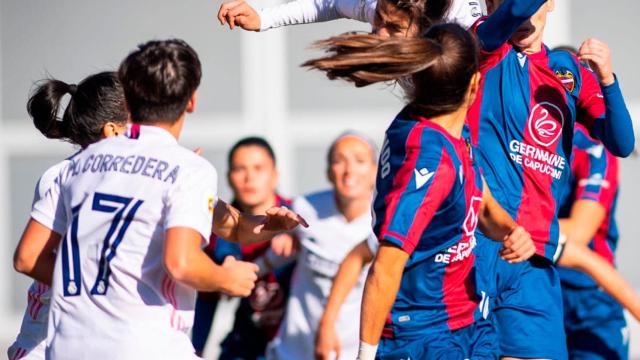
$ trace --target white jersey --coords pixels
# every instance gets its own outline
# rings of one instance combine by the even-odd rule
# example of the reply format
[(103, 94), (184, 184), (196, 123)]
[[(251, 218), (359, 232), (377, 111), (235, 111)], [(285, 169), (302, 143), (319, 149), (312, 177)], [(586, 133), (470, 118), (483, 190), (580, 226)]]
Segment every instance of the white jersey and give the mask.
[(34, 205), (31, 217), (65, 235), (58, 250), (54, 274), (47, 342), (47, 359), (190, 359), (196, 357), (187, 333), (192, 325), (196, 291), (172, 280), (163, 268), (163, 249), (166, 230), (175, 227), (189, 227), (201, 233), (204, 244), (210, 236), (213, 210), (216, 202), (217, 175), (211, 164), (188, 149), (181, 147), (170, 133), (158, 127), (134, 125), (128, 135), (106, 139), (88, 147), (62, 169), (55, 185), (43, 200)]
[[(267, 359), (290, 360), (313, 359), (316, 331), (332, 286), (332, 282), (345, 256), (371, 233), (371, 216), (368, 211), (358, 218), (348, 222), (336, 207), (333, 191), (324, 191), (297, 198), (293, 204), (293, 210), (309, 221), (309, 228), (298, 227), (296, 231), (301, 243), (301, 248), (293, 277), (285, 316), (276, 336), (268, 346)], [(356, 359), (359, 342), (359, 321), (360, 307), (365, 275), (364, 271), (361, 279), (348, 296), (337, 319), (336, 326), (341, 343), (341, 359)]]
[[(344, 18), (365, 22), (373, 24), (377, 4), (377, 0), (295, 0), (290, 2), (269, 8), (262, 9), (258, 12), (261, 20), (261, 31), (282, 26), (329, 21)], [(456, 23), (466, 28), (470, 28), (483, 14), (484, 0), (453, 0), (450, 8), (444, 18), (445, 22)]]
[[(8, 358), (12, 360), (23, 359), (28, 360), (45, 359), (45, 348), (47, 333), (47, 325), (51, 294), (50, 287), (35, 280), (27, 291), (27, 307), (24, 314), (20, 330), (16, 340), (8, 350)], [(37, 182), (34, 193), (32, 207), (44, 198), (47, 191), (54, 185), (54, 181), (63, 167), (70, 162), (70, 159), (65, 159), (46, 170)]]

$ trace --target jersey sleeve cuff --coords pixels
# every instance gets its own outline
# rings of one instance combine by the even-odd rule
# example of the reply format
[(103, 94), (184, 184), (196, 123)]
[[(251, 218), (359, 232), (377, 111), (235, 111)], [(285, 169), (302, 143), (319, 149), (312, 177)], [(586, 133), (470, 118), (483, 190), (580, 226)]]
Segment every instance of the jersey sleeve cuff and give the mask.
[(271, 10), (267, 8), (268, 9), (261, 9), (257, 12), (260, 19), (260, 32), (262, 32), (271, 29), (273, 26), (273, 18), (271, 15)]
[(604, 97), (613, 96), (611, 95), (621, 94), (621, 91), (618, 80), (616, 75), (614, 73), (614, 82), (611, 84), (606, 86), (602, 85), (601, 84), (601, 89)]
[(404, 251), (408, 254), (411, 255), (415, 249), (415, 245), (399, 234), (394, 234), (389, 232), (385, 232), (380, 237), (380, 241), (394, 246), (399, 248)]
[(208, 225), (205, 225), (196, 221), (192, 219), (174, 219), (165, 224), (165, 231), (171, 228), (182, 227), (189, 228), (194, 230), (198, 232), (202, 237), (203, 246), (204, 245), (208, 244), (212, 231), (212, 222), (209, 222)]
[(66, 229), (66, 224), (59, 220), (35, 208), (31, 211), (30, 217), (42, 225), (51, 230), (59, 234), (64, 234)]

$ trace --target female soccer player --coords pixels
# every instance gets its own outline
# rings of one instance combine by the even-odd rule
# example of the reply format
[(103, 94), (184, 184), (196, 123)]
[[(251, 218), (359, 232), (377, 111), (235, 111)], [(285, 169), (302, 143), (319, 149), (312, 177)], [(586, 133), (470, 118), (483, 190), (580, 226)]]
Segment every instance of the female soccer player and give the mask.
[(413, 358), (494, 358), (498, 352), (491, 324), (482, 319), (473, 271), (475, 239), (474, 232), (477, 225), (503, 244), (502, 256), (510, 262), (521, 262), (534, 255), (535, 249), (528, 233), (514, 222), (483, 187), (480, 173), (462, 133), (467, 113), (475, 98), (479, 82), (477, 48), (473, 36), (458, 25), (447, 24), (432, 26), (422, 39), (384, 39), (369, 35), (347, 35), (320, 42), (333, 53), (329, 57), (310, 61), (306, 65), (326, 71), (329, 78), (343, 78), (362, 86), (377, 82), (394, 80), (411, 75), (414, 88), (410, 95), (410, 103), (390, 125), (380, 159), (374, 204), (376, 218), (374, 230), (381, 244), (368, 277), (364, 293), (360, 333), (361, 343), (359, 358), (363, 360), (377, 357), (382, 359)]
[[(270, 208), (263, 217), (244, 214), (216, 197), (217, 182), (215, 170), (207, 161), (177, 144), (186, 116), (194, 110), (201, 73), (199, 58), (192, 48), (179, 39), (144, 43), (123, 61), (118, 71), (133, 124), (127, 135), (104, 140), (85, 149), (62, 168), (50, 191), (33, 206), (32, 219), (48, 227), (40, 236), (35, 236), (29, 224), (15, 253), (14, 264), (17, 270), (45, 282), (51, 282), (55, 257), (55, 266), (46, 354), (48, 358), (82, 359), (107, 357), (120, 359), (159, 358), (196, 358), (187, 334), (192, 322), (196, 291), (219, 291), (238, 296), (248, 296), (255, 285), (257, 266), (228, 257), (221, 267), (212, 262), (202, 250), (212, 231), (226, 239), (243, 243), (266, 241), (279, 232), (291, 230), (299, 224), (306, 225), (303, 219), (286, 208)], [(48, 250), (60, 243), (55, 255)]]
[[(328, 151), (327, 175), (334, 189), (304, 195), (294, 200), (293, 210), (305, 217), (313, 226), (307, 229), (298, 229), (294, 235), (299, 240), (301, 248), (297, 254), (297, 263), (292, 281), (285, 317), (275, 338), (267, 349), (267, 358), (282, 360), (312, 359), (314, 352), (314, 341), (319, 320), (335, 274), (345, 255), (358, 243), (367, 237), (371, 231), (371, 201), (376, 169), (376, 152), (373, 145), (364, 137), (355, 133), (346, 133), (335, 140)], [(338, 335), (343, 345), (340, 358), (353, 359), (357, 355), (358, 339), (358, 323), (353, 316), (359, 312), (363, 281), (348, 294), (346, 302), (336, 320), (338, 327)]]
[(470, 27), (482, 16), (481, 0), (421, 0), (417, 1), (397, 0), (327, 0), (296, 0), (270, 8), (257, 11), (244, 0), (234, 0), (221, 5), (218, 14), (218, 19), (222, 25), (228, 24), (231, 29), (237, 26), (250, 31), (263, 31), (281, 26), (328, 21), (343, 18), (353, 19), (371, 24), (373, 32), (383, 37), (396, 36), (414, 36), (432, 24), (443, 20), (447, 22), (455, 22), (466, 28)]
[[(615, 210), (618, 193), (618, 161), (600, 142), (592, 138), (584, 127), (576, 125), (571, 164), (572, 174), (569, 188), (565, 193), (560, 212), (560, 231), (567, 236), (567, 241), (578, 246), (588, 246), (613, 266), (618, 239), (618, 235), (615, 217)], [(570, 358), (590, 356), (606, 359), (628, 359), (628, 332), (622, 306), (610, 296), (602, 291), (596, 282), (586, 274), (560, 266), (559, 272), (562, 283), (563, 306), (568, 349)]]
[(481, 280), (492, 297), (496, 297), (494, 315), (499, 332), (502, 356), (521, 358), (567, 358), (561, 301), (560, 278), (552, 264), (558, 252), (559, 226), (557, 216), (559, 208), (558, 204), (569, 177), (574, 125), (576, 121), (584, 124), (615, 156), (626, 156), (632, 151), (634, 141), (632, 123), (617, 82), (612, 72), (609, 49), (597, 40), (587, 40), (580, 50), (579, 58), (590, 63), (595, 75), (582, 65), (576, 57), (564, 51), (551, 51), (543, 45), (542, 38), (547, 15), (554, 8), (554, 1), (534, 0), (517, 1), (505, 0), (489, 17), (474, 28), (481, 44), (481, 90), (468, 119), (473, 144), (478, 146), (478, 158), (488, 185), (498, 202), (520, 223), (526, 224), (536, 244), (538, 255), (528, 262), (513, 267), (495, 256), (495, 245), (481, 240), (478, 255)]
[[(258, 280), (250, 296), (242, 300), (236, 313), (233, 328), (221, 346), (220, 359), (232, 359), (241, 358), (246, 360), (263, 358), (267, 344), (274, 336), (283, 317), (287, 298), (290, 278), (294, 264), (289, 264), (284, 267), (267, 271)], [(228, 180), (234, 195), (233, 206), (246, 213), (257, 215), (264, 214), (267, 209), (276, 206), (290, 206), (290, 201), (277, 194), (278, 174), (275, 155), (269, 143), (261, 137), (250, 137), (242, 139), (233, 145), (228, 155)], [(227, 255), (264, 266), (270, 243), (266, 242), (252, 245), (240, 245), (221, 239), (212, 238), (207, 250), (217, 263), (222, 263)], [(211, 327), (219, 294), (211, 293), (198, 295), (192, 339), (197, 352), (202, 352)]]
[[(125, 133), (128, 115), (125, 105), (124, 94), (115, 72), (103, 72), (89, 76), (76, 85), (53, 79), (41, 82), (30, 97), (27, 108), (36, 128), (47, 138), (64, 140), (78, 146), (82, 149), (104, 138)], [(28, 291), (28, 302), (20, 332), (15, 342), (8, 350), (9, 360), (26, 359), (44, 359), (51, 290), (47, 282), (34, 281)], [(43, 199), (61, 168), (75, 156), (75, 154), (45, 171), (37, 183), (33, 203)], [(30, 221), (28, 229), (38, 236), (42, 233), (44, 225), (35, 221)], [(69, 101), (65, 109), (62, 103), (64, 96), (69, 96)], [(49, 244), (47, 251), (54, 252), (53, 244)], [(51, 274), (42, 274), (47, 278)], [(58, 114), (63, 114), (60, 120)]]

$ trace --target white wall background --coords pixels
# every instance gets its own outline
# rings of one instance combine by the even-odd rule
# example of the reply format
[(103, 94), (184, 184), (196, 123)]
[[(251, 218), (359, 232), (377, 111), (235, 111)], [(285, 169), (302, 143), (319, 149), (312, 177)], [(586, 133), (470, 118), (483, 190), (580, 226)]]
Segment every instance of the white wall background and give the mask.
[[(297, 65), (317, 54), (308, 49), (312, 41), (349, 30), (367, 30), (369, 26), (347, 21), (277, 30), (261, 34), (230, 31), (219, 26), (215, 16), (221, 2), (208, 0), (156, 1), (126, 0), (0, 0), (0, 205), (0, 304), (0, 352), (4, 352), (18, 330), (21, 315), (26, 303), (26, 290), (29, 280), (12, 272), (11, 254), (27, 219), (35, 181), (46, 168), (72, 152), (71, 146), (43, 138), (31, 124), (25, 110), (26, 100), (34, 81), (50, 76), (74, 83), (97, 71), (116, 68), (122, 58), (139, 43), (152, 39), (179, 37), (190, 43), (200, 55), (204, 67), (198, 112), (188, 120), (182, 142), (191, 147), (200, 146), (222, 175), (226, 172), (225, 156), (227, 148), (240, 137), (251, 134), (265, 135), (274, 145), (282, 175), (281, 190), (284, 195), (293, 195), (326, 186), (324, 155), (329, 141), (345, 129), (358, 129), (380, 142), (386, 125), (401, 106), (403, 100), (382, 85), (357, 90), (346, 84), (326, 81), (321, 74), (300, 69)], [(596, 0), (557, 0), (558, 9), (552, 16), (547, 40), (550, 44), (571, 43), (576, 45), (587, 36), (596, 36), (610, 42), (614, 55), (615, 67), (630, 104), (640, 104), (640, 73), (634, 72), (639, 49), (630, 45), (629, 38), (637, 24), (640, 2), (629, 0), (608, 2), (606, 7)], [(640, 289), (640, 264), (635, 258), (640, 251), (640, 223), (635, 220), (635, 206), (640, 194), (634, 187), (640, 180), (639, 159), (633, 158), (622, 161), (622, 193), (618, 213), (622, 237), (619, 260), (621, 270), (636, 287)], [(228, 186), (221, 184), (223, 198), (229, 198)], [(640, 106), (631, 106), (636, 117), (640, 119)]]

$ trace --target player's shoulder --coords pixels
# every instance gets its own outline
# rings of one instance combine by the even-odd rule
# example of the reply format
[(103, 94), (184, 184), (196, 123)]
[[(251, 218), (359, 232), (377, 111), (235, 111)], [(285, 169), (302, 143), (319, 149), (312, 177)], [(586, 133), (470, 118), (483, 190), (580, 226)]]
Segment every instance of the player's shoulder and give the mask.
[(328, 188), (327, 190), (323, 190), (309, 193), (296, 197), (293, 201), (293, 209), (308, 220), (310, 218), (322, 218), (333, 215), (336, 209), (334, 191)]
[(43, 172), (36, 185), (36, 190), (40, 197), (43, 197), (46, 192), (50, 189), (57, 179), (59, 179), (64, 172), (63, 170), (72, 163), (73, 159), (78, 158), (76, 157), (80, 154), (80, 150), (71, 156), (53, 165)]

